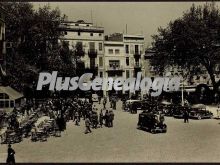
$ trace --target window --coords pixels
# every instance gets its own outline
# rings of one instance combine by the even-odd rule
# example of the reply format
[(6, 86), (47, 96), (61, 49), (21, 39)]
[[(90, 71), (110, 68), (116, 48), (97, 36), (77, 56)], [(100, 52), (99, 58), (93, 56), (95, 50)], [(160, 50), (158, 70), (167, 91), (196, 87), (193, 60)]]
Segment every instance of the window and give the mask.
[(108, 53), (111, 54), (113, 54), (113, 49), (108, 49)]
[(120, 67), (120, 61), (118, 60), (110, 60), (109, 62), (109, 66), (115, 68), (116, 68)]
[(79, 24), (75, 24), (75, 26), (79, 26)]
[(95, 62), (95, 58), (90, 58), (90, 68), (95, 68), (96, 67)]
[(103, 72), (100, 72), (100, 77), (103, 77)]
[(115, 54), (120, 54), (120, 50), (119, 49), (115, 49)]
[(10, 106), (11, 108), (15, 106), (14, 103), (14, 101), (10, 101)]
[(82, 33), (78, 32), (78, 36), (82, 35), (80, 34)]
[(126, 70), (126, 78), (129, 78), (130, 77), (130, 73), (129, 70)]
[(138, 45), (135, 45), (135, 53), (139, 53)]
[(8, 108), (9, 108), (9, 101), (5, 101), (5, 107)]
[(129, 45), (126, 45), (125, 49), (127, 54), (129, 54)]
[(89, 49), (91, 50), (95, 50), (95, 42), (89, 42)]
[(102, 43), (99, 43), (99, 51), (102, 51)]
[(99, 57), (99, 66), (102, 67), (103, 67), (103, 58), (101, 57)]
[(99, 36), (102, 36), (101, 32), (100, 34), (99, 32)]
[(4, 108), (4, 101), (0, 101), (0, 108)]
[(93, 33), (90, 33), (90, 36), (93, 36)]
[(67, 35), (67, 32), (65, 30), (65, 35)]
[(126, 57), (126, 65), (129, 66), (129, 57)]

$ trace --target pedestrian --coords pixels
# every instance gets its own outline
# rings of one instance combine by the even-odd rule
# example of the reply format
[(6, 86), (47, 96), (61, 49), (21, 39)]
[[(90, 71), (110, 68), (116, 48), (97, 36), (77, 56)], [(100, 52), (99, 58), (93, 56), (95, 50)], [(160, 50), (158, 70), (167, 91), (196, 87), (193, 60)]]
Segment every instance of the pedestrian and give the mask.
[(113, 127), (114, 114), (112, 110), (110, 110), (109, 113), (109, 127)]
[(102, 128), (104, 116), (103, 117), (103, 113), (101, 109), (99, 116), (99, 123), (101, 128)]
[(103, 104), (103, 108), (106, 108), (107, 99), (108, 98), (104, 97)]
[(15, 159), (14, 154), (15, 156), (15, 152), (12, 148), (10, 143), (8, 146), (8, 154), (7, 158), (6, 163), (10, 165), (14, 165), (15, 163)]
[(101, 96), (99, 94), (98, 97), (99, 104), (101, 104)]
[(88, 117), (88, 115), (85, 120), (85, 125), (86, 127), (85, 134), (90, 133), (92, 132), (90, 128), (91, 123)]
[(109, 110), (106, 110), (105, 115), (105, 126), (108, 127), (109, 127), (109, 121), (110, 115), (108, 111)]
[(75, 125), (79, 126), (79, 116), (80, 118), (79, 113), (77, 110), (75, 113)]
[(189, 119), (188, 121), (189, 118), (189, 114), (187, 110), (185, 108), (184, 113), (184, 123), (189, 123)]
[(217, 118), (219, 118), (220, 105), (219, 103), (217, 110)]

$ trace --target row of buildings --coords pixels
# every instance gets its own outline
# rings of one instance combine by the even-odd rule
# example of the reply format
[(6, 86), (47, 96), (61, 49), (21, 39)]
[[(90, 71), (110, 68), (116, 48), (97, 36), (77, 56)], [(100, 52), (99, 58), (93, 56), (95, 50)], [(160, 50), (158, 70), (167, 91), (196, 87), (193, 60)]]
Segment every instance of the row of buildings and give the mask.
[[(75, 52), (76, 62), (78, 67), (78, 74), (84, 68), (85, 72), (92, 72), (96, 76), (102, 77), (106, 78), (111, 77), (114, 79), (118, 77), (123, 77), (124, 79), (132, 77), (136, 77), (137, 72), (142, 72), (142, 75), (146, 77), (152, 77), (159, 76), (157, 71), (155, 67), (150, 65), (150, 60), (152, 56), (155, 52), (151, 50), (145, 50), (145, 39), (143, 35), (135, 35), (119, 33), (115, 33), (110, 35), (105, 35), (104, 27), (99, 27), (95, 26), (91, 23), (84, 22), (82, 19), (78, 21), (65, 21), (61, 23), (60, 29), (63, 33), (63, 35), (60, 39), (61, 42), (66, 42), (69, 46), (69, 48)], [(193, 88), (195, 91), (195, 86), (201, 83), (211, 85), (211, 81), (208, 75), (203, 66), (201, 66), (201, 73), (196, 74), (189, 77), (185, 79), (184, 84), (185, 88)], [(184, 71), (180, 66), (166, 66), (163, 77), (168, 72), (176, 76), (181, 76)], [(220, 78), (219, 75), (216, 75), (217, 82)], [(220, 66), (216, 66), (216, 70), (217, 72)], [(105, 90), (104, 92), (105, 96), (107, 94)]]
[[(80, 73), (80, 69), (84, 68), (86, 72), (90, 72), (97, 76), (106, 78), (111, 77), (115, 79), (118, 77), (123, 77), (124, 79), (132, 77), (136, 77), (137, 72), (142, 72), (142, 74), (146, 76), (150, 76), (149, 69), (149, 64), (145, 57), (145, 39), (143, 35), (132, 35), (128, 34), (116, 33), (109, 35), (105, 35), (103, 27), (99, 27), (95, 26), (91, 23), (87, 23), (81, 20), (75, 22), (73, 21), (66, 21), (61, 24), (60, 28), (63, 32), (63, 35), (60, 39), (61, 42), (66, 42), (69, 46), (70, 49), (74, 50), (76, 59), (76, 63), (78, 63)], [(104, 95), (107, 95), (106, 91), (104, 91)]]

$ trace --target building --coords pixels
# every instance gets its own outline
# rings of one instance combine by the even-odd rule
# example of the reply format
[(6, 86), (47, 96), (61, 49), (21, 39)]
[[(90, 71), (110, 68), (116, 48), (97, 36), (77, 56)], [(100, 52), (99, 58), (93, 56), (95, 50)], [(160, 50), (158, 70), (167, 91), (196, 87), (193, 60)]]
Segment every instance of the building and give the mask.
[(139, 72), (143, 72), (144, 70), (143, 64), (144, 54), (144, 36), (142, 35), (132, 35), (124, 34), (123, 37), (124, 46), (125, 52), (125, 56), (126, 64), (125, 66), (126, 78), (132, 77), (136, 77), (138, 71)]
[[(114, 79), (118, 78), (119, 77), (123, 77), (124, 79), (126, 78), (125, 71), (126, 62), (125, 59), (125, 52), (123, 38), (123, 34), (119, 33), (117, 33), (107, 36), (105, 36), (104, 47), (104, 67), (104, 77), (106, 78), (110, 77)], [(108, 91), (107, 94), (105, 90), (104, 92), (104, 96), (105, 95), (109, 94), (110, 95), (116, 92), (114, 91)], [(121, 93), (122, 93), (122, 91), (118, 92)]]
[[(117, 33), (116, 33), (105, 37), (104, 45), (105, 53), (104, 51), (105, 72), (105, 76), (106, 78), (111, 77), (115, 79), (118, 77), (123, 77), (124, 79), (134, 77), (136, 77), (138, 72), (140, 72), (144, 73), (143, 63), (144, 53), (144, 36), (140, 35), (132, 35)], [(115, 92), (113, 91), (109, 91), (108, 94), (113, 93)], [(117, 93), (126, 93), (123, 91), (119, 92)]]
[(80, 20), (75, 22), (73, 21), (63, 21), (60, 27), (60, 30), (63, 31), (63, 37), (60, 38), (60, 42), (66, 42), (69, 46), (70, 49), (74, 51), (74, 55), (75, 59), (72, 60), (76, 63), (77, 67), (78, 65), (77, 71), (81, 73), (81, 74), (86, 73), (93, 73), (95, 78), (95, 76), (99, 75), (98, 76), (102, 77), (103, 73), (103, 63), (104, 47), (103, 49), (104, 41), (104, 28), (102, 27), (94, 26), (93, 23), (87, 23), (82, 20)]

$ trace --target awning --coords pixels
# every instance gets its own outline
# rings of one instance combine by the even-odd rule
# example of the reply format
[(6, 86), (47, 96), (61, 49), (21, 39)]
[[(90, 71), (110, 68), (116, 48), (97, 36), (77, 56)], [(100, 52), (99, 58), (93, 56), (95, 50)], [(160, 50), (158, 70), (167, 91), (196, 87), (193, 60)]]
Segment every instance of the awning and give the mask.
[(23, 94), (18, 92), (12, 88), (8, 86), (4, 87), (6, 86), (0, 86), (0, 93), (4, 93), (8, 95), (10, 100), (16, 100), (23, 97)]

